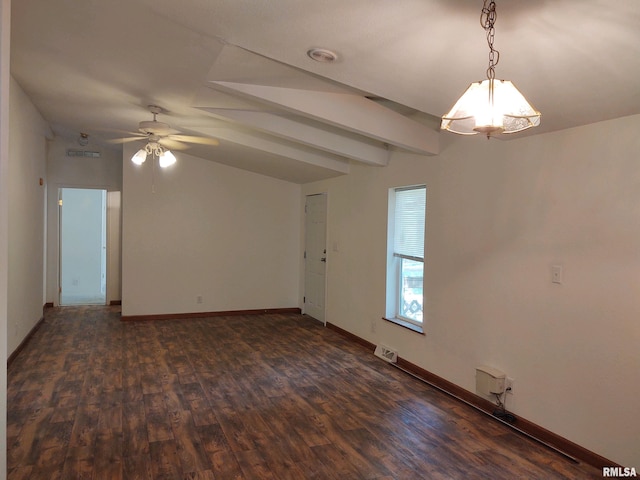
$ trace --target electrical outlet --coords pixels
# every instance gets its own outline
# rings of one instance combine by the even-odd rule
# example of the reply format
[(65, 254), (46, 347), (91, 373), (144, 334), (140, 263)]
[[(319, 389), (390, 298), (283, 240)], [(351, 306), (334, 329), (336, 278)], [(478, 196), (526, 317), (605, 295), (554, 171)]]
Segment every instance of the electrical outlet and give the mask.
[(196, 298), (196, 302), (197, 304), (201, 304), (203, 303), (203, 299), (202, 295), (198, 295)]
[(509, 394), (513, 395), (514, 393), (514, 384), (515, 382), (513, 378), (507, 377), (505, 383), (505, 390), (507, 394)]
[(371, 333), (376, 333), (377, 327), (377, 323), (375, 319), (372, 319), (371, 324)]

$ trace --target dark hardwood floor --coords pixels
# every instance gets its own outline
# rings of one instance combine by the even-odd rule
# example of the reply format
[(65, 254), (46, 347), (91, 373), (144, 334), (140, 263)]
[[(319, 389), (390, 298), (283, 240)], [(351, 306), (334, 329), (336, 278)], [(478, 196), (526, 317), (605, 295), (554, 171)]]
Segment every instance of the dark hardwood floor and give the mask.
[(471, 408), (384, 363), (367, 350), (302, 315), (235, 316), (176, 321), (120, 322), (120, 307), (69, 307), (47, 309), (45, 322), (10, 366), (8, 377), (8, 479), (15, 479), (322, 479), (570, 479), (601, 478), (600, 472), (590, 466), (576, 464)]

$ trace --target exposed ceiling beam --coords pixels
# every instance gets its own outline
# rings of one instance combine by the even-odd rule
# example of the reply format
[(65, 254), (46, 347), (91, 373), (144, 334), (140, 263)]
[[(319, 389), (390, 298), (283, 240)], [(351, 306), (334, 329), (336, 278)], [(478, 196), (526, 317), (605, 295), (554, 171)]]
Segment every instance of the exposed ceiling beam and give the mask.
[(198, 127), (196, 131), (203, 134), (229, 142), (245, 146), (309, 164), (325, 168), (343, 174), (349, 173), (350, 167), (349, 161), (330, 154), (322, 154), (304, 146), (282, 141), (266, 135), (244, 131), (231, 127)]
[(390, 144), (419, 154), (434, 155), (439, 153), (439, 133), (425, 126), (359, 95), (316, 91), (233, 82), (210, 80), (210, 85), (221, 90), (234, 93), (272, 105), (278, 106), (286, 110)]
[(283, 138), (367, 164), (377, 166), (384, 166), (388, 165), (389, 152), (387, 148), (362, 141), (358, 139), (312, 125), (267, 112), (216, 108), (201, 108), (204, 110), (220, 118), (233, 121)]

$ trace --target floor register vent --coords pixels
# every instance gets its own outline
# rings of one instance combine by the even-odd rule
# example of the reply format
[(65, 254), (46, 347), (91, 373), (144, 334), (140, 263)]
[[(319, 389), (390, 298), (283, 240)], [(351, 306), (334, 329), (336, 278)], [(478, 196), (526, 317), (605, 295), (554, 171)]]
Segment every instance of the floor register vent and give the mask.
[(378, 344), (375, 349), (374, 354), (378, 357), (390, 363), (397, 363), (397, 351), (393, 350), (385, 345)]

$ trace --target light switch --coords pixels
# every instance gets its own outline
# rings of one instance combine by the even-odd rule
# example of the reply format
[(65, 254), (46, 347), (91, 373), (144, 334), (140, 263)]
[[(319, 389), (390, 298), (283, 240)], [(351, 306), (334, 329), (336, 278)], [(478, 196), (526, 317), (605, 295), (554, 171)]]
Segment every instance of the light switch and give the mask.
[(553, 265), (552, 268), (552, 283), (558, 284), (562, 284), (563, 278), (563, 269), (562, 265)]

